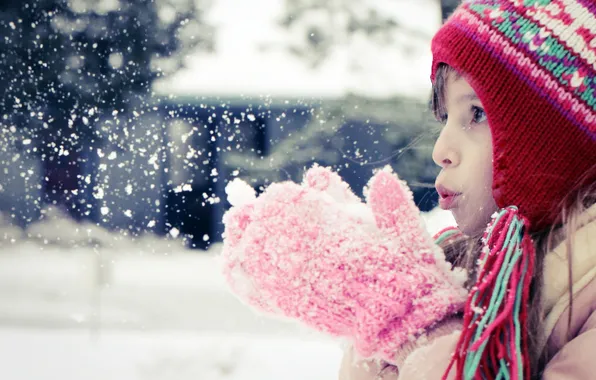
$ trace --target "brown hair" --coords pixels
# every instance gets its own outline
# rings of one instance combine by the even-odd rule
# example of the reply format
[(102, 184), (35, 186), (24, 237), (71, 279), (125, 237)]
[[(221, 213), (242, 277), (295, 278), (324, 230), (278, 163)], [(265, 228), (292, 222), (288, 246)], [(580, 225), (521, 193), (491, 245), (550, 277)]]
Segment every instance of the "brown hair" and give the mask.
[[(558, 207), (560, 217), (558, 221), (549, 228), (532, 234), (536, 252), (534, 274), (530, 287), (530, 294), (528, 320), (528, 339), (530, 355), (532, 378), (539, 378), (546, 363), (545, 351), (541, 344), (544, 340), (544, 313), (541, 295), (544, 279), (543, 267), (546, 254), (563, 241), (565, 241), (568, 256), (569, 306), (569, 323), (571, 323), (571, 315), (573, 311), (573, 305), (572, 272), (571, 259), (573, 251), (572, 237), (579, 227), (579, 216), (587, 209), (596, 203), (596, 183), (587, 182), (594, 176), (596, 166), (571, 188), (566, 199), (562, 201)], [(465, 268), (471, 274), (467, 284), (468, 288), (474, 285), (475, 279), (476, 264), (480, 254), (482, 246), (481, 240), (482, 234), (466, 237), (442, 247), (448, 260), (455, 266)], [(433, 86), (432, 110), (437, 120), (444, 121), (445, 109), (445, 90), (447, 78), (450, 73), (460, 76), (454, 69), (445, 64), (441, 64), (438, 68)]]

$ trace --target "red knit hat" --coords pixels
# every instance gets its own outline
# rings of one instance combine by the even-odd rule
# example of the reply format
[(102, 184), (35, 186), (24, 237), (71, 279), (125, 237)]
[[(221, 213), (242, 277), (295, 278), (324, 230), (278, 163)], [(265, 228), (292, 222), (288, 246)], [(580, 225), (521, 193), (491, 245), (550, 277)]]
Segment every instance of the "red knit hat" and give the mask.
[(471, 0), (463, 3), (435, 36), (432, 43), (433, 60), (432, 81), (440, 63), (445, 63), (464, 74), (484, 106), (492, 132), (494, 151), (493, 194), (498, 207), (517, 206), (521, 214), (528, 218), (534, 231), (555, 223), (559, 215), (560, 203), (585, 173), (592, 172), (591, 178), (582, 178), (590, 183), (596, 181), (596, 172), (593, 168), (596, 163), (596, 2), (587, 0)]
[(451, 66), (466, 78), (484, 106), (493, 137), (493, 197), (501, 210), (485, 233), (484, 242), (487, 247), (481, 257), (477, 285), (471, 293), (464, 314), (464, 329), (455, 356), (457, 379), (494, 378), (504, 370), (514, 379), (530, 378), (526, 330), (526, 314), (535, 253), (528, 232), (540, 230), (560, 221), (560, 210), (571, 191), (582, 184), (596, 183), (596, 2), (587, 0), (465, 0), (435, 36), (432, 43), (433, 61), (431, 78), (434, 84), (437, 69), (441, 63)]

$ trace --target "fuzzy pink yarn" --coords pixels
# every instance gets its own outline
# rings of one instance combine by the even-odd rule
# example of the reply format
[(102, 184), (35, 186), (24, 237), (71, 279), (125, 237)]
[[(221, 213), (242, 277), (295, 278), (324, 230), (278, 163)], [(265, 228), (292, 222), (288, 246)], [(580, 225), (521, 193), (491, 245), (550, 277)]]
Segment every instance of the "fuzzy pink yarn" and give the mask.
[(301, 185), (291, 182), (273, 183), (257, 198), (252, 187), (237, 179), (226, 188), (233, 207), (224, 215), (225, 230), (222, 257), (226, 278), (233, 292), (241, 299), (261, 312), (296, 319), (317, 330), (351, 340), (357, 352), (364, 357), (375, 357), (393, 361), (402, 344), (419, 337), (436, 323), (463, 308), (467, 293), (463, 286), (465, 274), (453, 270), (424, 227), (410, 190), (390, 169), (380, 170), (372, 177), (365, 191), (366, 203), (361, 202), (339, 175), (327, 168), (316, 166), (308, 170)]

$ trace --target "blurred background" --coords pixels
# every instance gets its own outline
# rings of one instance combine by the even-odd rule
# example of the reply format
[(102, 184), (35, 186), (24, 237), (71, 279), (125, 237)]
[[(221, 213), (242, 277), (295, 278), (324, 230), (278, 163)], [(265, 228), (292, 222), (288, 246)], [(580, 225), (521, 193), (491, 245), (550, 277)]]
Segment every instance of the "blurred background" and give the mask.
[(453, 221), (437, 207), (433, 183), (437, 172), (430, 155), (438, 127), (430, 112), (430, 39), (457, 4), (457, 0), (0, 0), (0, 303), (0, 379), (153, 379), (200, 380), (335, 379), (342, 352), (342, 343), (314, 333), (293, 323), (257, 316), (228, 292), (215, 260), (221, 246), (222, 216), (228, 208), (224, 186), (239, 176), (261, 191), (272, 182), (286, 180), (300, 181), (303, 171), (315, 163), (336, 168), (359, 196), (374, 169), (390, 164), (407, 181), (432, 233)]

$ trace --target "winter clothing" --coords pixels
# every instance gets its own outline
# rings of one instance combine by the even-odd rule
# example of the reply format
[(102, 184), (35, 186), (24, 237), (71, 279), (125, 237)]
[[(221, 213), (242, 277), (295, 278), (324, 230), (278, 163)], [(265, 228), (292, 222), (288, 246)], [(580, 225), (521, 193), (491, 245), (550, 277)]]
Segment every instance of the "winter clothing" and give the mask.
[(467, 291), (463, 286), (466, 276), (460, 272), (453, 272), (443, 253), (425, 230), (409, 189), (387, 168), (374, 174), (366, 190), (367, 204), (362, 203), (335, 172), (317, 166), (307, 171), (303, 185), (288, 182), (270, 185), (257, 199), (251, 186), (239, 180), (231, 183), (226, 190), (234, 207), (224, 215), (225, 232), (222, 256), (226, 277), (234, 292), (244, 301), (261, 311), (296, 319), (320, 331), (348, 339), (360, 355), (393, 361), (400, 349), (442, 320), (462, 310)]
[(434, 37), (432, 43), (433, 62), (431, 78), (434, 83), (439, 64), (447, 64), (462, 74), (477, 94), (485, 110), (493, 139), (493, 198), (502, 209), (485, 234), (486, 246), (480, 259), (478, 285), (470, 292), (464, 313), (464, 327), (455, 352), (454, 361), (458, 377), (470, 378), (476, 373), (493, 379), (503, 372), (509, 373), (514, 379), (529, 378), (528, 342), (525, 332), (528, 296), (535, 256), (534, 248), (527, 232), (540, 230), (559, 222), (561, 206), (570, 201), (569, 191), (596, 182), (596, 51), (596, 4), (586, 0), (466, 0), (454, 13)]
[[(596, 27), (596, 3), (586, 0), (466, 0), (454, 13), (432, 39), (433, 62), (431, 78), (433, 82), (439, 63), (445, 63), (462, 73), (478, 96), (486, 112), (493, 139), (494, 164), (493, 197), (500, 208), (516, 205), (535, 230), (552, 225), (559, 216), (560, 203), (575, 183), (596, 164)], [(592, 172), (586, 183), (596, 182), (596, 172)]]
[[(430, 244), (403, 192), (392, 206), (390, 195), (376, 207), (375, 198), (369, 194), (368, 203), (376, 220), (376, 225), (344, 185), (331, 185), (330, 174), (300, 187), (292, 184), (272, 185), (263, 196), (233, 209), (227, 214), (223, 256), (228, 264), (229, 281), (251, 304), (268, 311), (296, 318), (326, 332), (350, 338), (362, 356), (376, 355), (398, 363), (401, 379), (439, 379), (449, 367), (451, 379), (494, 378), (530, 379), (526, 328), (529, 293), (536, 252), (528, 234), (560, 222), (560, 211), (571, 190), (596, 182), (596, 14), (596, 5), (587, 0), (466, 0), (433, 38), (433, 82), (439, 65), (445, 63), (460, 72), (470, 84), (484, 106), (493, 138), (493, 195), (500, 209), (486, 232), (478, 269), (478, 281), (469, 293), (460, 323), (452, 318), (460, 304), (460, 285), (445, 267), (444, 258)], [(574, 236), (573, 279), (575, 292), (570, 341), (566, 335), (566, 286), (563, 244), (547, 256), (545, 266), (544, 302), (547, 329), (544, 342), (551, 357), (542, 378), (546, 379), (591, 378), (596, 371), (593, 360), (581, 360), (596, 343), (596, 296), (588, 290), (596, 287), (596, 246), (593, 216), (592, 221)], [(448, 288), (456, 292), (450, 299), (440, 300)], [(352, 213), (354, 206), (362, 215)], [(413, 280), (413, 288), (404, 285)], [(409, 333), (418, 339), (406, 339)]]
[[(580, 380), (596, 378), (596, 362), (593, 357), (593, 353), (596, 348), (596, 204), (582, 215), (579, 221), (579, 228), (571, 239), (573, 248), (572, 261), (572, 274), (573, 308), (569, 325), (569, 283), (566, 269), (568, 265), (567, 252), (567, 243), (563, 241), (545, 257), (543, 297), (546, 329), (542, 345), (547, 351), (547, 364), (541, 378), (545, 380)], [(419, 341), (417, 347), (409, 347), (398, 355), (399, 378), (387, 376), (387, 380), (394, 378), (412, 380), (432, 380), (441, 379), (450, 360), (450, 353), (454, 350), (459, 337), (458, 331), (462, 325), (454, 326), (453, 319), (449, 319), (450, 332), (447, 328), (437, 332), (430, 332), (436, 339), (425, 342)], [(350, 369), (351, 363), (344, 363), (340, 380), (371, 380), (375, 378), (370, 371), (361, 371), (359, 376), (351, 376), (359, 372)], [(455, 371), (451, 370), (449, 379), (455, 378)]]

